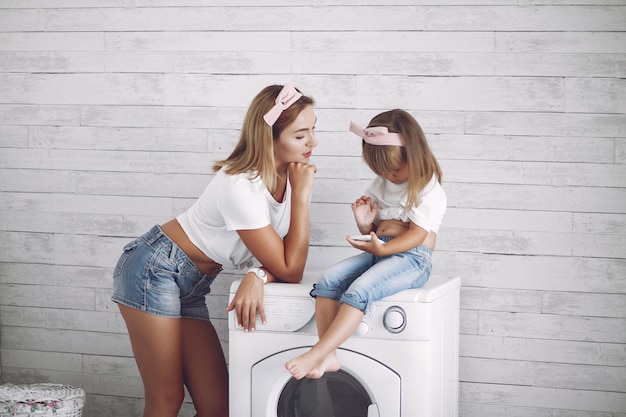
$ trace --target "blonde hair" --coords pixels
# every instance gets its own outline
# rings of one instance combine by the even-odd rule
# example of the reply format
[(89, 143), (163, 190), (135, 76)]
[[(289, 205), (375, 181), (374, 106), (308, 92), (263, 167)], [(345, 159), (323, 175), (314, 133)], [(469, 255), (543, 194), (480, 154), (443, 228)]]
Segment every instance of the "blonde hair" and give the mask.
[(215, 172), (223, 168), (227, 174), (233, 175), (242, 173), (255, 172), (256, 176), (260, 176), (264, 184), (269, 190), (273, 190), (277, 183), (278, 174), (275, 166), (273, 150), (274, 140), (278, 139), (283, 130), (294, 121), (305, 107), (314, 105), (314, 101), (311, 97), (303, 96), (282, 112), (279, 118), (271, 128), (262, 117), (274, 106), (276, 98), (283, 87), (282, 85), (272, 85), (265, 88), (254, 97), (245, 116), (238, 143), (227, 158), (214, 163), (213, 170)]
[(388, 128), (389, 132), (399, 133), (405, 146), (374, 145), (363, 142), (363, 158), (373, 172), (380, 176), (387, 174), (400, 163), (404, 162), (408, 164), (407, 206), (403, 208), (405, 212), (416, 205), (420, 193), (435, 174), (438, 181), (442, 182), (442, 171), (428, 144), (425, 134), (417, 121), (406, 111), (399, 109), (394, 109), (377, 115), (369, 122), (368, 127), (384, 126)]

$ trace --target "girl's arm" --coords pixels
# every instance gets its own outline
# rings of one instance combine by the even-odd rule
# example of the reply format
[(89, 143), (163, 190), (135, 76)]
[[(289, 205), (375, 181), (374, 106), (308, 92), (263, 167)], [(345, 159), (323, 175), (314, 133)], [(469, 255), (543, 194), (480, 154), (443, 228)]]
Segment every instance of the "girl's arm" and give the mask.
[(378, 207), (378, 203), (372, 201), (372, 198), (364, 195), (351, 204), (351, 206), (357, 226), (361, 234), (370, 234), (370, 232), (376, 231), (376, 226), (374, 223)]
[(390, 255), (392, 254), (403, 252), (416, 247), (422, 245), (428, 236), (428, 231), (418, 226), (412, 222), (409, 222), (409, 228), (404, 232), (383, 245), (384, 244), (379, 244), (378, 251), (380, 252), (375, 255), (381, 256)]
[(422, 245), (428, 236), (428, 231), (418, 226), (410, 221), (408, 229), (385, 244), (379, 242), (375, 233), (371, 231), (370, 235), (372, 238), (370, 242), (352, 240), (351, 238), (347, 237), (348, 242), (355, 248), (371, 253), (377, 256), (385, 256), (406, 251), (416, 247)]

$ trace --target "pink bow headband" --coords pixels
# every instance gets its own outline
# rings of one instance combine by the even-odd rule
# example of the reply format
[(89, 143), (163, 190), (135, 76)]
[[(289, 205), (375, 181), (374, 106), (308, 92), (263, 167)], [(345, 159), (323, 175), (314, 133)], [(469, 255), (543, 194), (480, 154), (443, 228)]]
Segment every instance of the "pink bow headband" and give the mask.
[(390, 133), (387, 127), (380, 126), (367, 128), (363, 129), (351, 121), (350, 124), (350, 131), (361, 137), (366, 143), (374, 145), (404, 146), (401, 135), (397, 133)]
[(284, 110), (288, 108), (299, 99), (304, 95), (300, 93), (291, 85), (286, 84), (279, 93), (275, 101), (275, 104), (263, 117), (266, 123), (271, 127), (278, 119)]

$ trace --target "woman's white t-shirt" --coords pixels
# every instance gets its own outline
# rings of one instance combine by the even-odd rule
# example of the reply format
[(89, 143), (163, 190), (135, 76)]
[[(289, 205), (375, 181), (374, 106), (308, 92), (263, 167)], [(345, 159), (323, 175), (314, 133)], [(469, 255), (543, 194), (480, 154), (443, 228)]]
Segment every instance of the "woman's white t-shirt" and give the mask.
[(176, 218), (193, 244), (197, 246), (207, 256), (227, 269), (243, 268), (251, 265), (253, 256), (241, 240), (236, 230), (257, 229), (271, 225), (282, 239), (289, 230), (291, 210), (291, 188), (288, 180), (286, 191), (282, 202), (277, 202), (265, 186), (260, 177), (249, 173), (230, 175), (220, 169), (196, 202), (186, 211)]
[(366, 190), (365, 195), (371, 197), (373, 201), (378, 201), (378, 210), (375, 221), (376, 225), (382, 220), (400, 220), (404, 222), (410, 221), (425, 230), (437, 233), (439, 229), (447, 207), (447, 199), (443, 189), (434, 175), (429, 182), (421, 192), (418, 197), (416, 205), (409, 210), (405, 212), (404, 208), (407, 203), (407, 188), (408, 182), (401, 184), (395, 184), (380, 177), (375, 178)]

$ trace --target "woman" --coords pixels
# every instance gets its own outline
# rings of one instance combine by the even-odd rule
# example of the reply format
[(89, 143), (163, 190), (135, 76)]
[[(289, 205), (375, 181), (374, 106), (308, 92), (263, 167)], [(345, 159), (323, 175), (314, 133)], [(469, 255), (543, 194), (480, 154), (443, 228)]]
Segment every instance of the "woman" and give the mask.
[(127, 326), (135, 358), (145, 389), (144, 417), (176, 417), (181, 406), (186, 386), (192, 398), (198, 417), (228, 417), (228, 376), (224, 356), (215, 330), (210, 321), (205, 299), (212, 282), (221, 270), (250, 267), (254, 256), (263, 267), (249, 269), (227, 310), (234, 310), (239, 324), (246, 330), (255, 330), (257, 311), (264, 323), (263, 284), (270, 281), (300, 282), (308, 253), (309, 235), (309, 200), (316, 168), (308, 163), (313, 149), (317, 144), (314, 134), (316, 118), (313, 109), (314, 101), (290, 85), (265, 87), (254, 99), (246, 114), (239, 141), (229, 157), (214, 164), (215, 176), (198, 200), (185, 212), (163, 225), (154, 227), (147, 233), (127, 245), (115, 268), (112, 300), (117, 303)]

